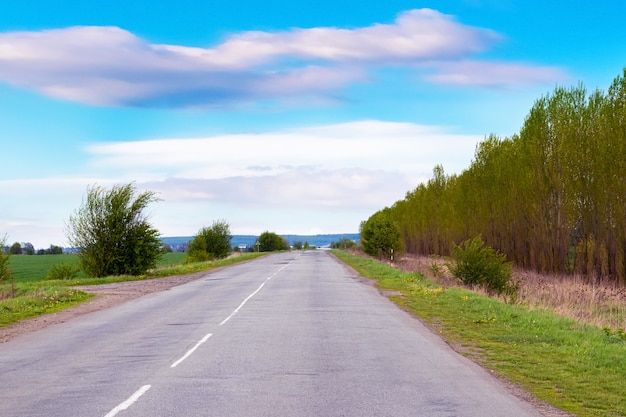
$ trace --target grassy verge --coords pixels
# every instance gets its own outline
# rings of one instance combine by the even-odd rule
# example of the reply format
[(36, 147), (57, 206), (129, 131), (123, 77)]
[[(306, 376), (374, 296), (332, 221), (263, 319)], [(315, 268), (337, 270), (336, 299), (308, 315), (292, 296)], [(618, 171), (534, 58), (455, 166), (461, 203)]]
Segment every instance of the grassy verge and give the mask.
[(18, 321), (61, 310), (91, 299), (94, 295), (85, 293), (69, 287), (51, 286), (53, 287), (27, 288), (19, 288), (20, 295), (0, 302), (0, 327), (11, 325)]
[(626, 386), (623, 382), (626, 378), (626, 345), (623, 334), (612, 332), (564, 318), (551, 311), (533, 309), (523, 305), (511, 305), (460, 288), (444, 288), (416, 273), (405, 273), (376, 261), (335, 250), (337, 256), (365, 277), (375, 279), (381, 289), (395, 290), (403, 295), (392, 297), (394, 301), (423, 320), (460, 352), (518, 385), (542, 400), (559, 408), (580, 416), (626, 416)]
[[(146, 275), (140, 276), (116, 276), (100, 278), (90, 278), (80, 277), (72, 280), (34, 281), (27, 279), (23, 281), (0, 286), (0, 327), (4, 327), (29, 318), (58, 311), (91, 299), (94, 295), (83, 292), (71, 287), (78, 285), (93, 285), (117, 282), (132, 281), (157, 278), (176, 275), (183, 275), (201, 272), (256, 258), (265, 254), (261, 253), (244, 253), (239, 255), (217, 261), (186, 264), (178, 263), (173, 259)], [(43, 258), (44, 256), (30, 257), (32, 258)]]
[(179, 275), (184, 275), (207, 271), (214, 269), (257, 258), (257, 257), (266, 255), (266, 253), (242, 253), (228, 258), (214, 261), (191, 263), (187, 264), (181, 263), (161, 266), (151, 271), (147, 275), (133, 276), (114, 276), (99, 278), (79, 278), (71, 280), (61, 281), (44, 281), (51, 284), (59, 284), (71, 286), (82, 285), (94, 285), (118, 282), (133, 281), (158, 278)]

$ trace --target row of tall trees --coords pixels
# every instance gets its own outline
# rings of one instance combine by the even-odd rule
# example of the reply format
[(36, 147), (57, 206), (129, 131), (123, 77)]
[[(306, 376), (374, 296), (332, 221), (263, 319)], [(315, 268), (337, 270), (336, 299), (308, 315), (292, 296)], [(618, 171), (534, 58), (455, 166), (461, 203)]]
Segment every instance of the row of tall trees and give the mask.
[(398, 225), (405, 250), (412, 253), (451, 255), (455, 244), (480, 234), (487, 245), (497, 249), (519, 266), (543, 272), (562, 273), (575, 272), (592, 276), (603, 276), (626, 284), (626, 68), (622, 75), (617, 77), (606, 93), (598, 90), (589, 93), (582, 84), (571, 88), (560, 88), (536, 101), (525, 120), (520, 133), (508, 138), (490, 136), (478, 145), (471, 166), (459, 175), (446, 175), (442, 166), (435, 166), (433, 178), (408, 193), (404, 199), (372, 216), (383, 216)]

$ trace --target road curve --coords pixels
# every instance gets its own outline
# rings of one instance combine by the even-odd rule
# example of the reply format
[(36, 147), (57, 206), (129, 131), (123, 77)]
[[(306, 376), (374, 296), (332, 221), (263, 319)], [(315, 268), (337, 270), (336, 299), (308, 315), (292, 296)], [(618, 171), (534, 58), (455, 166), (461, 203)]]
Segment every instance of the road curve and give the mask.
[(390, 416), (538, 417), (541, 413), (513, 395), (485, 370), (451, 350), (449, 346), (371, 287), (354, 278), (344, 266), (324, 251), (280, 253), (213, 272), (196, 281), (84, 316), (0, 344), (0, 416), (108, 416), (291, 416)]

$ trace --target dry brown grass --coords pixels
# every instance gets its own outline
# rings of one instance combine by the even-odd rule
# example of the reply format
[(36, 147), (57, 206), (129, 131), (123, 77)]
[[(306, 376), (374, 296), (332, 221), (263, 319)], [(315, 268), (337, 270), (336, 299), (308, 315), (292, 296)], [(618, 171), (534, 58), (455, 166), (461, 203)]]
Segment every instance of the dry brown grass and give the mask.
[[(626, 329), (626, 288), (610, 283), (588, 279), (578, 275), (547, 275), (515, 269), (512, 276), (520, 285), (519, 294), (517, 302), (533, 308), (543, 308), (552, 310), (563, 316), (572, 318), (599, 327), (607, 327), (613, 330)], [(406, 256), (395, 265), (402, 270), (420, 272), (428, 278), (449, 286), (460, 286), (451, 275), (446, 266), (446, 260), (439, 257), (413, 256)]]

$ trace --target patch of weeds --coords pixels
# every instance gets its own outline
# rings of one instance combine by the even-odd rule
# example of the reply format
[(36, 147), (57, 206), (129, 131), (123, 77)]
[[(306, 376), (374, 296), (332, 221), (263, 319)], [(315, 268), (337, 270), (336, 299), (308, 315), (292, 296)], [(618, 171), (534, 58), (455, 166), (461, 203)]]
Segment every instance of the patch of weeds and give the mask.
[(610, 344), (613, 343), (626, 343), (626, 332), (624, 329), (620, 328), (614, 331), (607, 326), (602, 329), (606, 337), (606, 342)]
[(67, 263), (53, 264), (46, 275), (45, 280), (69, 280), (74, 279), (79, 275), (80, 269), (76, 265)]
[(0, 302), (0, 326), (6, 326), (22, 320), (34, 317), (43, 314), (52, 313), (85, 301), (91, 299), (94, 295), (85, 293), (69, 287), (54, 287), (52, 288), (42, 288), (14, 298)]

